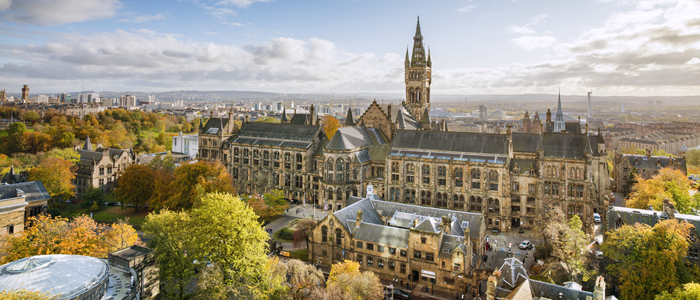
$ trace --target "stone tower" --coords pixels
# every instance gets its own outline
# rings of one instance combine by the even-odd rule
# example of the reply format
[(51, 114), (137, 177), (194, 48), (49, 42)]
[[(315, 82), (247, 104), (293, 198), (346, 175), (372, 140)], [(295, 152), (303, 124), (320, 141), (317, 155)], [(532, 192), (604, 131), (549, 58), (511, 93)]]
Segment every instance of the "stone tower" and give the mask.
[(422, 115), (430, 106), (431, 65), (432, 65), (429, 50), (427, 54), (423, 45), (423, 38), (421, 32), (419, 18), (418, 20), (414, 40), (412, 55), (409, 60), (409, 50), (406, 51), (405, 66), (406, 100), (406, 106), (413, 115), (416, 120), (422, 120)]
[(28, 85), (24, 85), (22, 89), (22, 100), (25, 101), (29, 101), (29, 90)]

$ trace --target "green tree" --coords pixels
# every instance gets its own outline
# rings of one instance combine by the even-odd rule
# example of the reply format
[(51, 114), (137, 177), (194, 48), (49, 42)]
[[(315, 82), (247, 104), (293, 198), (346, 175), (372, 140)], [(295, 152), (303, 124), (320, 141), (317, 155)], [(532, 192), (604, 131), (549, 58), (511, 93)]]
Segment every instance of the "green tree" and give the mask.
[(628, 197), (631, 192), (633, 187), (637, 182), (636, 176), (638, 171), (634, 166), (631, 171), (628, 175), (624, 184), (621, 190), (621, 194), (626, 198)]
[(150, 166), (133, 164), (133, 165), (128, 166), (118, 180), (118, 185), (115, 191), (116, 198), (124, 205), (131, 204), (134, 206), (134, 211), (137, 211), (139, 206), (146, 205), (153, 195), (155, 179), (154, 178), (153, 170)]
[(671, 199), (675, 207), (680, 213), (691, 213), (693, 209), (697, 209), (700, 205), (693, 197), (691, 197), (689, 191), (691, 187), (690, 182), (684, 172), (668, 168), (664, 168), (659, 171), (659, 173), (652, 178), (646, 180), (636, 177), (637, 181), (632, 188), (632, 192), (625, 202), (626, 207), (646, 209), (650, 206), (657, 210), (661, 210), (663, 206), (663, 199)]
[(194, 276), (195, 269), (194, 258), (191, 254), (192, 242), (190, 233), (192, 224), (190, 216), (188, 212), (176, 212), (165, 210), (156, 214), (152, 213), (147, 216), (143, 228), (146, 235), (150, 239), (148, 246), (154, 250), (154, 255), (159, 265), (160, 279), (164, 287), (161, 292), (164, 297), (171, 297), (183, 299), (186, 287), (189, 286), (190, 281)]
[(27, 129), (25, 124), (20, 122), (14, 122), (8, 126), (8, 134), (11, 135), (18, 133), (24, 133)]
[(73, 133), (64, 131), (64, 132), (60, 133), (58, 137), (54, 141), (54, 146), (60, 148), (65, 148), (70, 147), (70, 146), (75, 140), (76, 139), (74, 134)]
[(665, 291), (660, 294), (656, 296), (655, 300), (695, 300), (700, 299), (700, 284), (694, 283), (688, 283), (683, 285), (683, 288), (677, 288), (671, 293)]
[(63, 159), (72, 163), (75, 164), (79, 161), (80, 157), (80, 154), (75, 150), (71, 148), (57, 149), (55, 148), (51, 150), (51, 151), (47, 153), (47, 157), (55, 157)]
[(688, 165), (696, 167), (700, 167), (700, 150), (698, 149), (690, 149), (690, 150), (686, 152), (686, 161)]
[(615, 231), (608, 231), (606, 241), (601, 247), (609, 263), (606, 270), (620, 281), (621, 299), (626, 300), (639, 300), (654, 299), (655, 295), (664, 292), (670, 292), (684, 284), (696, 280), (697, 267), (687, 263), (686, 258), (689, 244), (688, 239), (691, 230), (695, 230), (692, 224), (674, 219), (660, 221), (653, 228), (645, 224), (638, 223), (633, 226), (626, 225)]
[(40, 118), (39, 114), (37, 112), (33, 111), (29, 111), (24, 114), (23, 119), (26, 122), (33, 122), (31, 123), (38, 121)]
[(589, 267), (594, 264), (591, 261), (586, 248), (588, 243), (587, 236), (583, 230), (581, 221), (579, 217), (575, 215), (570, 217), (568, 221), (563, 213), (559, 208), (554, 208), (552, 213), (549, 214), (547, 225), (543, 231), (543, 235), (546, 239), (547, 244), (546, 246), (550, 256), (544, 267), (547, 271), (543, 273), (547, 280), (559, 284), (568, 281), (586, 282), (595, 277), (596, 273), (593, 267)]
[[(89, 186), (80, 197), (82, 198), (81, 207), (94, 211), (98, 209), (100, 205), (102, 205), (104, 201), (105, 197), (104, 191), (100, 188), (96, 188), (91, 186)], [(95, 205), (98, 208), (94, 208)]]
[(280, 123), (280, 120), (277, 119), (273, 117), (260, 117), (262, 118), (258, 118), (255, 122), (270, 123)]

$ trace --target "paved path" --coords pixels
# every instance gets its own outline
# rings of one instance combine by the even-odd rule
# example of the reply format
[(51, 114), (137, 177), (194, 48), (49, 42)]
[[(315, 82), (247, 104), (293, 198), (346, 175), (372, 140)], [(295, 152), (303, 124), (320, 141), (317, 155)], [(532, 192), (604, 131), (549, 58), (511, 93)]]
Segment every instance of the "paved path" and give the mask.
[[(321, 209), (317, 209), (314, 211), (310, 204), (305, 207), (299, 204), (300, 205), (290, 205), (289, 209), (279, 218), (270, 223), (265, 226), (265, 229), (272, 229), (272, 233), (270, 235), (270, 239), (274, 233), (283, 228), (288, 226), (291, 221), (298, 219), (311, 219), (319, 221), (328, 215)], [(306, 249), (306, 243), (304, 242), (299, 248), (295, 248), (291, 242), (277, 242), (282, 245), (285, 251), (293, 250)]]

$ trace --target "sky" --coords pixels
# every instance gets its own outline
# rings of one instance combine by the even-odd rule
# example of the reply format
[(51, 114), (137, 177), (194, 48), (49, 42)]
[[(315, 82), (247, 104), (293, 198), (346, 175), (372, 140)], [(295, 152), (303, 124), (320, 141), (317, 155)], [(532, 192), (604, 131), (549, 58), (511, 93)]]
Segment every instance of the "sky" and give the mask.
[(406, 48), (412, 45), (418, 15), (425, 44), (430, 49), (433, 63), (432, 93), (462, 95), (558, 93), (584, 95), (590, 90), (600, 96), (669, 96), (700, 95), (700, 0), (575, 0), (439, 0), (147, 0), (0, 0), (0, 89), (19, 94), (22, 85), (29, 84), (32, 93), (54, 93), (86, 90), (107, 91), (235, 90), (286, 93), (404, 93), (403, 64)]

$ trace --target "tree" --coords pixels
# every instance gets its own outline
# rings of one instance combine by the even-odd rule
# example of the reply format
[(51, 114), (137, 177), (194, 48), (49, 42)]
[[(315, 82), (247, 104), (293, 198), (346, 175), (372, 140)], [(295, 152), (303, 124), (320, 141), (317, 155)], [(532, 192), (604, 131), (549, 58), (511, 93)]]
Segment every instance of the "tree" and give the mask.
[(682, 213), (690, 213), (700, 205), (695, 199), (691, 197), (689, 191), (691, 187), (690, 182), (686, 176), (682, 171), (668, 168), (659, 170), (659, 174), (650, 179), (645, 180), (637, 177), (637, 183), (633, 186), (631, 195), (626, 201), (625, 206), (632, 208), (636, 208), (647, 209), (650, 205), (656, 210), (661, 210), (663, 207), (663, 199), (671, 199), (676, 209)]
[(624, 184), (621, 190), (621, 194), (626, 198), (627, 198), (632, 190), (634, 185), (637, 183), (637, 178), (636, 178), (638, 170), (634, 166), (631, 171), (628, 175)]
[(189, 213), (185, 212), (176, 212), (165, 210), (156, 214), (152, 213), (147, 216), (143, 228), (145, 233), (150, 239), (148, 246), (154, 250), (154, 255), (160, 267), (160, 279), (164, 286), (162, 292), (164, 296), (173, 295), (180, 299), (183, 299), (186, 288), (194, 276), (195, 266), (193, 262), (193, 258), (188, 256), (188, 249), (191, 253), (192, 244), (190, 232), (192, 223)]
[(323, 129), (329, 141), (331, 139), (340, 126), (340, 122), (334, 117), (329, 115), (327, 115), (322, 118)]
[(671, 293), (665, 291), (660, 294), (656, 296), (655, 300), (695, 300), (700, 299), (700, 284), (694, 283), (688, 283), (683, 285), (683, 289), (677, 288)]
[(638, 299), (653, 299), (655, 295), (665, 291), (669, 293), (683, 284), (697, 279), (692, 273), (697, 274), (697, 266), (687, 266), (685, 257), (687, 253), (689, 244), (688, 239), (691, 230), (695, 230), (692, 224), (674, 219), (660, 221), (653, 228), (645, 224), (638, 223), (633, 226), (626, 225), (615, 231), (608, 232), (606, 242), (601, 246), (606, 258), (610, 262), (606, 269), (611, 275), (616, 277), (620, 280), (621, 299), (627, 300)]
[(8, 134), (11, 135), (18, 133), (20, 134), (24, 133), (27, 129), (25, 124), (20, 122), (14, 122), (8, 126)]
[(198, 204), (199, 200), (203, 195), (213, 192), (233, 193), (234, 191), (231, 178), (225, 168), (220, 164), (201, 161), (196, 163), (183, 165), (175, 170), (174, 175), (174, 180), (169, 184), (172, 191), (171, 196), (163, 203), (163, 207), (174, 210), (185, 209), (190, 209)]
[(191, 211), (192, 221), (198, 226), (192, 226), (193, 253), (195, 257), (205, 258), (221, 268), (226, 283), (230, 283), (237, 278), (256, 278), (262, 275), (261, 270), (267, 259), (266, 252), (268, 235), (261, 226), (255, 213), (237, 197), (216, 192), (208, 194), (201, 199), (201, 205)]
[(273, 269), (274, 275), (279, 276), (286, 279), (287, 287), (286, 298), (295, 300), (308, 299), (308, 296), (313, 293), (318, 289), (323, 289), (323, 283), (325, 279), (323, 273), (313, 265), (307, 264), (300, 260), (292, 259), (285, 262), (275, 261)]
[(292, 233), (293, 241), (293, 246), (298, 249), (303, 243), (307, 242), (311, 229), (315, 226), (317, 222), (313, 220), (308, 219), (304, 219), (299, 221), (296, 225), (296, 230)]
[(359, 268), (359, 263), (347, 260), (341, 263), (337, 263), (333, 265), (327, 283), (327, 296), (335, 298), (340, 296), (344, 299), (382, 299), (383, 295), (383, 287), (377, 276), (372, 271), (367, 271), (360, 273)]
[(57, 157), (49, 157), (41, 161), (42, 163), (28, 171), (28, 179), (31, 181), (41, 181), (46, 188), (52, 200), (66, 200), (74, 196), (74, 186), (72, 183), (75, 176), (73, 172), (71, 171), (72, 163), (61, 158)]
[(78, 162), (80, 158), (80, 154), (75, 150), (71, 148), (58, 149), (54, 148), (56, 149), (53, 149), (47, 153), (47, 157), (54, 157), (61, 158), (74, 164)]
[(270, 123), (278, 123), (282, 122), (280, 120), (273, 117), (260, 117), (262, 118), (258, 118), (255, 122)]
[[(91, 186), (86, 189), (84, 193), (80, 196), (82, 200), (81, 205), (84, 209), (88, 209), (93, 211), (99, 208), (99, 207), (104, 201), (105, 197), (104, 192), (101, 188), (96, 188)], [(93, 208), (93, 206), (97, 206), (97, 208)]]
[(108, 233), (106, 240), (109, 248), (109, 252), (111, 252), (128, 247), (134, 245), (141, 244), (140, 239), (136, 231), (133, 227), (128, 224), (129, 218), (120, 219), (116, 222), (110, 225), (111, 229)]
[(582, 227), (582, 223), (579, 217), (575, 215), (570, 217), (567, 223), (566, 217), (559, 207), (554, 207), (548, 215), (547, 222), (542, 233), (545, 244), (546, 255), (548, 259), (544, 268), (548, 271), (543, 273), (547, 280), (560, 284), (566, 281), (587, 281), (595, 277), (595, 273), (594, 269), (589, 267), (591, 263), (588, 255), (586, 255), (587, 237)]
[(700, 150), (696, 149), (690, 149), (690, 150), (686, 152), (686, 161), (688, 165), (696, 167), (700, 167)]
[(0, 292), (0, 299), (7, 300), (55, 300), (59, 299), (58, 296), (51, 296), (49, 292), (44, 292), (21, 290), (5, 290)]
[(118, 185), (115, 191), (116, 197), (123, 205), (130, 204), (134, 205), (135, 212), (137, 211), (139, 206), (142, 206), (148, 203), (153, 194), (154, 188), (154, 182), (153, 169), (147, 165), (142, 165), (135, 164), (128, 166), (118, 180)]
[[(60, 217), (53, 218), (44, 214), (29, 219), (30, 225), (21, 234), (7, 237), (7, 255), (0, 259), (0, 264), (2, 264), (26, 257), (37, 255), (52, 254), (61, 254), (82, 255), (105, 258), (109, 249), (108, 239), (112, 234), (113, 228), (97, 223), (91, 218), (84, 215), (78, 216), (70, 220)], [(129, 224), (121, 224), (124, 232), (134, 231)], [(140, 243), (136, 235), (136, 243)], [(132, 242), (133, 238), (128, 240)]]
[(34, 111), (29, 111), (24, 114), (23, 119), (26, 122), (31, 122), (33, 123), (40, 119), (40, 117), (38, 113)]

